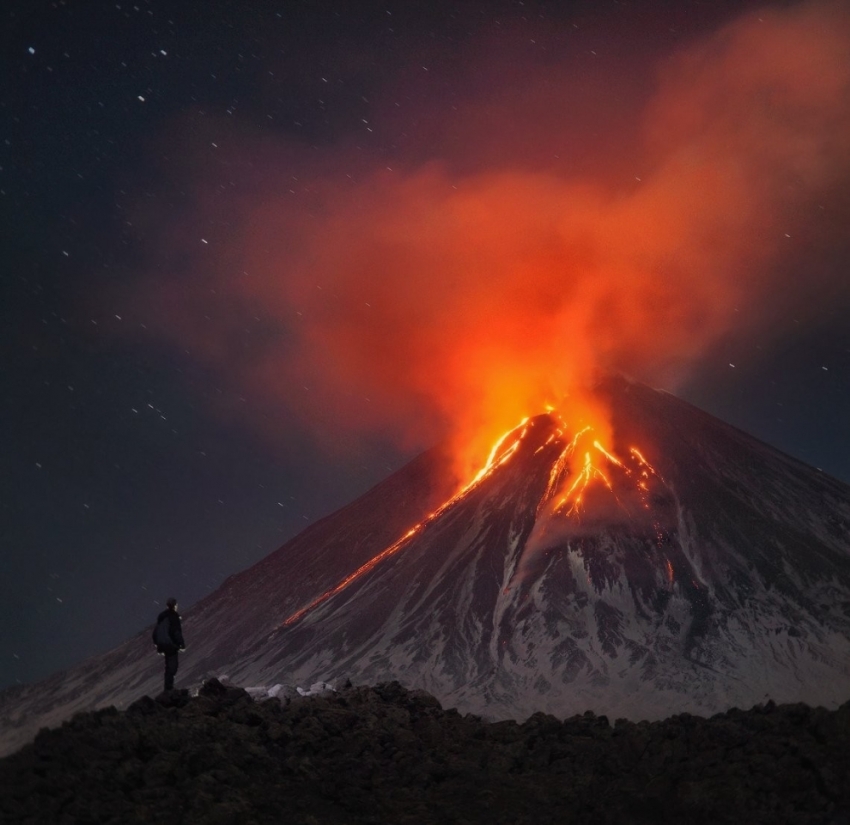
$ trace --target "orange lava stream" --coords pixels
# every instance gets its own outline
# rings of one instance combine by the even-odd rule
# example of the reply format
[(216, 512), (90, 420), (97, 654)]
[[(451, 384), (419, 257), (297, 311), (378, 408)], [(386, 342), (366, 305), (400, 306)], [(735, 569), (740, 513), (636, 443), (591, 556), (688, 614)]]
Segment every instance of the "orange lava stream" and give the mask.
[[(438, 518), (513, 456), (528, 432), (528, 417), (518, 427), (504, 433), (496, 442), (484, 466), (470, 482), (458, 492), (392, 544), (344, 578), (337, 584), (285, 619), (280, 627), (289, 627), (326, 601), (340, 592), (384, 561), (399, 552), (409, 540)], [(621, 469), (628, 476), (633, 476), (633, 470), (628, 467), (597, 440), (592, 441), (592, 449), (585, 450), (582, 466), (571, 480), (567, 480), (570, 474), (572, 459), (582, 441), (593, 433), (592, 426), (584, 426), (564, 447), (552, 467), (543, 502), (560, 495), (553, 511), (573, 516), (580, 512), (585, 491), (593, 481), (600, 481), (613, 493), (613, 485), (607, 473), (592, 460), (592, 450), (609, 463)], [(649, 489), (648, 482), (650, 474), (658, 476), (654, 469), (635, 447), (629, 451), (640, 467), (637, 483), (645, 508), (650, 508), (646, 498)], [(547, 446), (562, 436), (563, 430), (558, 430), (546, 441)], [(668, 572), (673, 570), (668, 561)], [(512, 435), (516, 436), (508, 443)]]
[[(600, 480), (613, 492), (611, 481), (605, 472), (593, 463), (590, 450), (585, 451), (583, 464), (567, 487), (566, 492), (561, 493), (565, 485), (564, 479), (569, 473), (572, 458), (581, 440), (593, 431), (592, 426), (586, 426), (575, 434), (571, 441), (565, 446), (552, 468), (544, 502), (557, 495), (561, 496), (554, 508), (555, 512), (564, 512), (568, 515), (574, 515), (580, 510), (584, 492), (589, 484), (594, 480)], [(620, 460), (603, 447), (598, 440), (593, 440), (592, 447), (611, 463), (629, 472)]]
[(564, 513), (568, 516), (576, 516), (581, 510), (585, 492), (592, 482), (601, 481), (613, 495), (614, 491), (610, 476), (594, 458), (597, 453), (610, 464), (620, 469), (626, 476), (631, 477), (638, 473), (636, 484), (641, 496), (645, 508), (650, 509), (646, 496), (649, 490), (648, 480), (651, 474), (660, 478), (652, 466), (637, 448), (630, 448), (630, 455), (638, 464), (638, 469), (630, 468), (596, 439), (592, 441), (592, 449), (585, 450), (582, 464), (569, 481), (572, 458), (577, 451), (581, 440), (593, 433), (593, 428), (585, 425), (564, 448), (552, 468), (546, 493), (543, 502), (559, 495), (553, 511)]
[(610, 480), (606, 474), (592, 463), (591, 455), (588, 450), (585, 454), (583, 466), (564, 495), (555, 506), (555, 511), (566, 510), (567, 515), (573, 515), (580, 510), (585, 490), (592, 480), (597, 479), (601, 481), (613, 492), (613, 488)]
[(638, 462), (641, 467), (640, 480), (636, 483), (641, 492), (645, 509), (649, 509), (649, 504), (645, 497), (649, 490), (648, 483), (650, 474), (655, 476), (663, 481), (654, 468), (644, 457), (637, 448), (633, 447), (629, 449), (631, 454)]
[(396, 553), (402, 547), (406, 540), (414, 535), (421, 528), (422, 523), (417, 525), (396, 542), (374, 557), (341, 581), (334, 587), (326, 591), (307, 605), (289, 616), (283, 623), (282, 627), (289, 627), (309, 612), (330, 598), (343, 590), (350, 584), (376, 566), (382, 561)]
[(562, 479), (569, 469), (569, 460), (577, 445), (579, 438), (584, 434), (590, 430), (589, 426), (584, 428), (575, 435), (570, 443), (564, 448), (552, 467), (544, 500), (547, 500), (556, 495), (560, 488)]
[(342, 580), (332, 588), (326, 591), (304, 607), (292, 614), (282, 623), (282, 627), (289, 627), (317, 607), (346, 588), (352, 583), (403, 548), (408, 540), (462, 499), (477, 485), (497, 468), (504, 464), (517, 450), (527, 431), (527, 417), (521, 424), (523, 430), (508, 447), (502, 450), (504, 443), (518, 428), (506, 432), (495, 444), (488, 458), (487, 462), (471, 482), (412, 528), (402, 537)]
[(624, 466), (621, 461), (614, 456), (602, 447), (598, 440), (594, 440), (593, 445), (596, 449), (600, 452), (612, 463), (619, 467), (624, 468)]
[(496, 467), (500, 466), (515, 452), (526, 433), (525, 426), (529, 420), (527, 417), (518, 425), (524, 428), (520, 435), (501, 455), (499, 451), (504, 443), (517, 428), (505, 432), (494, 445), (484, 465), (472, 481), (468, 484), (445, 505), (440, 510), (457, 500), (481, 480), (492, 472)]

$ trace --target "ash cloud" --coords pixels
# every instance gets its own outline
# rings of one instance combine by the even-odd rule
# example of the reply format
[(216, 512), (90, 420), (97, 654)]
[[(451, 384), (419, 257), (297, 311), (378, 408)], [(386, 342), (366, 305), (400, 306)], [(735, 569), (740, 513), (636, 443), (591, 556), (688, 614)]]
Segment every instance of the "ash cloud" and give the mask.
[[(765, 329), (780, 310), (814, 290), (834, 296), (839, 275), (823, 266), (805, 280), (787, 262), (814, 245), (837, 244), (847, 211), (839, 196), (850, 176), (850, 14), (841, 3), (807, 3), (752, 11), (647, 66), (619, 63), (600, 70), (581, 68), (574, 52), (496, 71), (498, 38), (477, 40), (443, 103), (409, 100), (418, 80), (401, 79), (386, 85), (375, 107), (379, 148), (368, 150), (365, 132), (316, 149), (235, 134), (217, 157), (238, 187), (193, 180), (195, 211), (166, 232), (153, 214), (148, 222), (161, 241), (160, 274), (146, 282), (144, 302), (159, 319), (159, 332), (210, 363), (245, 394), (286, 410), (336, 441), (380, 432), (411, 449), (448, 434), (456, 441), (460, 471), (480, 461), (495, 437), (550, 403), (576, 421), (600, 416), (585, 392), (599, 370), (615, 370), (674, 387), (696, 359), (735, 323)], [(545, 158), (532, 147), (553, 146), (556, 135), (572, 159)], [(407, 121), (393, 120), (393, 99), (406, 97)], [(254, 423), (274, 436), (275, 420), (257, 415)], [(432, 144), (429, 150), (413, 128), (420, 118)]]

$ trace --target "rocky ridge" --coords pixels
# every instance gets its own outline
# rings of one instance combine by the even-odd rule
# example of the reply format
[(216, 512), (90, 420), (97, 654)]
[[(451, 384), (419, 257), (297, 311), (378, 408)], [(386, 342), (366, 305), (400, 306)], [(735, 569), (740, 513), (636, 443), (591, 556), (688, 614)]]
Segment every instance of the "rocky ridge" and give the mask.
[(563, 720), (537, 712), (524, 722), (488, 722), (477, 716), (444, 709), (433, 696), (390, 682), (371, 687), (347, 687), (330, 694), (255, 700), (244, 690), (210, 679), (193, 698), (186, 690), (136, 700), (124, 713), (112, 708), (76, 715), (57, 730), (42, 730), (31, 745), (0, 761), (0, 821), (7, 823), (134, 823), (172, 821), (187, 823), (431, 823), (690, 823), (799, 823), (839, 825), (850, 821), (850, 701), (833, 711), (802, 705), (760, 705), (746, 711), (735, 709), (707, 718), (681, 714), (659, 722), (614, 721), (590, 712)]

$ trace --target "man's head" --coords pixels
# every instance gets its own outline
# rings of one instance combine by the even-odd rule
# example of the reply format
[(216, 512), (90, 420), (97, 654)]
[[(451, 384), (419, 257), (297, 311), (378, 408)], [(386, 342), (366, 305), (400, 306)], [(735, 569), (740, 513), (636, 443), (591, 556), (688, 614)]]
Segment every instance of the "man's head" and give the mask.
[(166, 605), (168, 609), (176, 611), (178, 603), (176, 598), (172, 597), (167, 599)]

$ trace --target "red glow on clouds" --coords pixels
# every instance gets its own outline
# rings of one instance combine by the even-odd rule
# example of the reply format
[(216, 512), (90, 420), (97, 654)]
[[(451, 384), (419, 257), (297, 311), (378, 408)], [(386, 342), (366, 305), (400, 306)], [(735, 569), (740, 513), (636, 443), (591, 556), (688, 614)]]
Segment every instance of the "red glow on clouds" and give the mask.
[[(236, 231), (216, 235), (187, 280), (154, 290), (165, 333), (218, 366), (248, 395), (261, 396), (324, 428), (343, 428), (352, 433), (389, 433), (408, 446), (422, 446), (447, 433), (454, 440), (460, 479), (480, 468), (497, 436), (527, 416), (555, 407), (573, 433), (590, 424), (604, 449), (611, 445), (607, 413), (588, 391), (599, 370), (620, 370), (651, 381), (672, 382), (733, 324), (751, 323), (770, 296), (795, 286), (779, 269), (790, 235), (806, 232), (818, 218), (818, 205), (847, 180), (850, 138), (850, 23), (842, 4), (812, 3), (747, 15), (659, 64), (657, 91), (624, 136), (641, 135), (642, 144), (623, 147), (622, 156), (634, 159), (633, 175), (580, 177), (526, 165), (520, 155), (462, 175), (452, 170), (451, 156), (422, 164), (361, 158), (351, 177), (339, 171), (353, 157), (319, 149), (296, 184), (289, 173), (292, 151), (265, 147), (259, 172), (267, 181), (238, 196)], [(226, 310), (240, 306), (277, 332), (244, 357), (235, 344), (240, 331)], [(459, 113), (448, 123), (462, 136), (466, 155), (499, 139)], [(546, 105), (566, 112), (558, 123), (587, 145), (596, 139), (567, 117), (568, 102), (555, 82)], [(213, 192), (199, 196), (201, 211), (214, 215), (218, 198), (235, 197)], [(171, 245), (197, 246), (197, 239), (183, 229)], [(220, 317), (208, 315), (211, 291), (225, 306)], [(516, 96), (505, 98), (503, 117), (507, 122)], [(622, 158), (611, 155), (610, 168), (622, 168)], [(530, 76), (536, 96), (545, 87)], [(499, 108), (498, 89), (487, 106)], [(522, 124), (533, 135), (535, 121)]]

